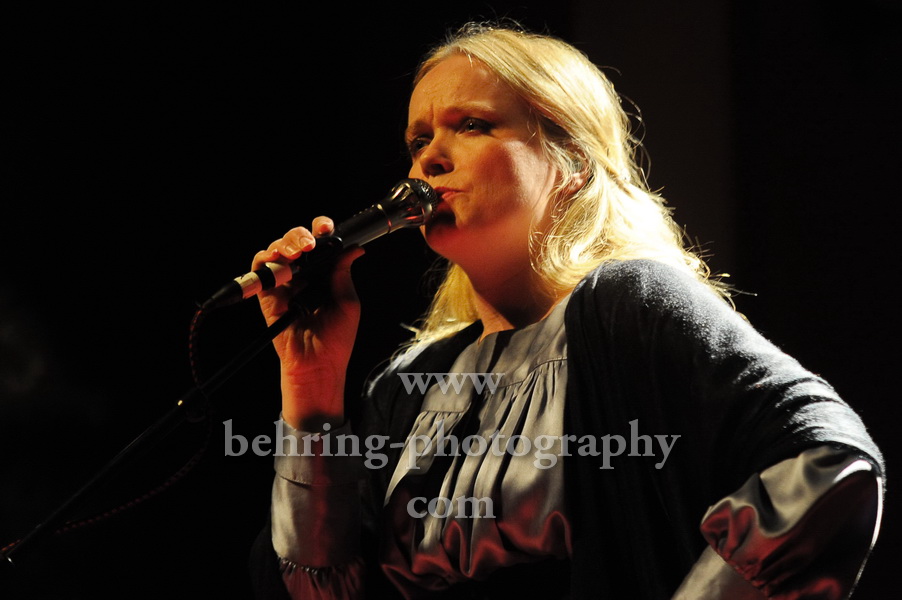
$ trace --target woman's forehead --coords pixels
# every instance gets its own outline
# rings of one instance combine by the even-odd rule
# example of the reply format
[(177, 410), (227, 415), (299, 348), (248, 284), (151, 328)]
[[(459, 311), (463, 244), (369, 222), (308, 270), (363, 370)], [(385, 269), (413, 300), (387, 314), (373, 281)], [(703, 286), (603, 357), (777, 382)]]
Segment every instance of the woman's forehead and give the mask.
[(479, 61), (460, 54), (455, 54), (441, 61), (422, 77), (412, 93), (410, 103), (410, 112), (411, 118), (425, 110), (432, 110), (457, 107), (478, 106), (500, 110), (521, 110), (525, 108), (521, 99), (488, 67)]

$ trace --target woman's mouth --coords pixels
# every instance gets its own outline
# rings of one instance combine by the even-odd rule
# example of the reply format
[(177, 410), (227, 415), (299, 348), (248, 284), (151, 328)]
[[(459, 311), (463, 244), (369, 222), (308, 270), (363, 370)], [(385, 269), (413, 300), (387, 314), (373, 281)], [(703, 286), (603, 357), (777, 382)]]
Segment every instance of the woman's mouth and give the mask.
[(429, 225), (434, 225), (440, 223), (454, 223), (455, 217), (451, 204), (447, 201), (454, 196), (457, 191), (449, 188), (440, 188), (434, 188), (437, 196), (441, 200), (434, 206), (430, 220)]
[[(447, 202), (447, 201), (455, 196), (460, 190), (444, 187), (435, 187), (434, 190), (436, 194), (443, 202)], [(438, 205), (441, 206), (442, 202)]]

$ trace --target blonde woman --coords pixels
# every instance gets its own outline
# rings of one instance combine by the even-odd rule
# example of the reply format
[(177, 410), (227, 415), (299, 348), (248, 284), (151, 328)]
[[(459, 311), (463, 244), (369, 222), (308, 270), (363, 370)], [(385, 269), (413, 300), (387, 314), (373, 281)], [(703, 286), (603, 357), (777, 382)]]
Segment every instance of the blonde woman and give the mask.
[[(444, 597), (653, 598), (841, 598), (850, 594), (879, 526), (883, 459), (856, 415), (828, 386), (764, 339), (734, 311), (701, 259), (687, 249), (661, 198), (649, 191), (637, 166), (627, 119), (609, 80), (577, 50), (560, 40), (501, 27), (469, 25), (428, 55), (416, 74), (405, 135), (412, 162), (409, 176), (429, 182), (441, 200), (422, 232), (427, 245), (449, 262), (448, 272), (415, 338), (368, 386), (361, 418), (350, 424), (345, 415), (345, 372), (355, 339), (360, 310), (349, 269), (362, 250), (350, 250), (337, 262), (332, 277), (332, 301), (275, 340), (282, 367), (282, 422), (305, 449), (277, 457), (271, 525), (259, 541), (254, 566), (261, 597), (324, 598)], [(331, 220), (318, 217), (310, 229), (295, 228), (255, 257), (254, 264), (294, 261), (332, 230)], [(285, 287), (261, 295), (262, 310), (270, 323), (284, 312), (293, 290)]]

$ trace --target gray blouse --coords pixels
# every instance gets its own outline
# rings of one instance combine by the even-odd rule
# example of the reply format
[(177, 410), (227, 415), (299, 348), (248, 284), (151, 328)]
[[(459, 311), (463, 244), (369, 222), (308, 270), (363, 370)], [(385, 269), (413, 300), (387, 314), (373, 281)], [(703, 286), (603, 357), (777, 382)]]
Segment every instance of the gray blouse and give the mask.
[[(548, 558), (567, 558), (570, 553), (570, 527), (566, 517), (562, 461), (566, 380), (566, 341), (564, 329), (565, 301), (558, 304), (546, 319), (522, 329), (493, 333), (467, 347), (447, 374), (423, 374), (435, 382), (426, 394), (420, 411), (389, 484), (385, 501), (400, 518), (392, 520), (403, 525), (386, 532), (391, 549), (382, 568), (401, 589), (411, 586), (437, 590), (468, 579), (482, 579), (501, 567)], [(410, 378), (416, 374), (398, 374)]]

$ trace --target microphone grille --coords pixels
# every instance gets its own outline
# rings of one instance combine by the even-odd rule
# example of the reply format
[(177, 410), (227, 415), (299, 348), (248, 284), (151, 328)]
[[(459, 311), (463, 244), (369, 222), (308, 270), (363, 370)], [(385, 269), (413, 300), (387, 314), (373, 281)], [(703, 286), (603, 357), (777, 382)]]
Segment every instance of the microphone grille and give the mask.
[(408, 184), (421, 202), (428, 204), (430, 210), (438, 204), (439, 200), (433, 188), (427, 183), (420, 179), (411, 178), (403, 180), (403, 182)]

